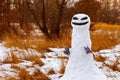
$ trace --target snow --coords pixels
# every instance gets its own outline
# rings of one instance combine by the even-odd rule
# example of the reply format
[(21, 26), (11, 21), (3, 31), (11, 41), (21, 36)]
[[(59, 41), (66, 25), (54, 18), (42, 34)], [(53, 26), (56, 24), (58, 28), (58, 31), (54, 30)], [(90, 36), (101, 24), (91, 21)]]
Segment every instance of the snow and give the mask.
[(45, 71), (44, 73), (49, 71), (49, 69), (54, 69), (55, 72), (58, 72), (60, 69), (61, 61), (57, 58), (45, 58), (47, 59), (43, 59), (43, 62), (46, 64), (41, 68), (48, 71)]
[(6, 55), (7, 53), (7, 48), (2, 45), (4, 44), (0, 44), (0, 61), (2, 61)]
[[(28, 74), (33, 74), (36, 69), (38, 69), (48, 76), (51, 80), (59, 80), (60, 78), (60, 77), (64, 74), (60, 73), (61, 66), (63, 61), (66, 66), (69, 56), (64, 54), (64, 52), (63, 54), (64, 48), (50, 48), (52, 52), (48, 52), (44, 53), (45, 57), (46, 58), (41, 57), (41, 59), (44, 63), (46, 65), (40, 66), (37, 64), (31, 61), (27, 60), (22, 60), (18, 63), (11, 63), (13, 64), (9, 63), (2, 63), (2, 59), (3, 61), (7, 53), (11, 50), (13, 50), (16, 54), (17, 56), (21, 58), (22, 54), (24, 53), (25, 54), (29, 54), (25, 51), (27, 50), (16, 48), (18, 47), (5, 48), (7, 47), (3, 46), (5, 45), (1, 43), (0, 46), (0, 61), (1, 59), (0, 68), (0, 80), (5, 80), (6, 78), (6, 76), (18, 77), (18, 71), (15, 69), (11, 67), (14, 66), (18, 66), (25, 69), (30, 73)], [(120, 80), (120, 47), (119, 47), (120, 45), (118, 45), (112, 49), (103, 50), (99, 52), (94, 52), (95, 56), (100, 56), (105, 58), (105, 61), (103, 62), (97, 62), (96, 60), (96, 64), (100, 71), (102, 71), (102, 73), (106, 75), (107, 79), (108, 80)], [(37, 52), (36, 50), (32, 49), (29, 48), (28, 50), (30, 53), (37, 54), (39, 56), (41, 56), (41, 53)], [(113, 66), (118, 60), (118, 64), (116, 64), (117, 70), (113, 70), (110, 66)], [(52, 68), (55, 72), (54, 74), (48, 74), (48, 73)], [(24, 59), (23, 57), (22, 59)], [(21, 56), (20, 55), (21, 53)]]

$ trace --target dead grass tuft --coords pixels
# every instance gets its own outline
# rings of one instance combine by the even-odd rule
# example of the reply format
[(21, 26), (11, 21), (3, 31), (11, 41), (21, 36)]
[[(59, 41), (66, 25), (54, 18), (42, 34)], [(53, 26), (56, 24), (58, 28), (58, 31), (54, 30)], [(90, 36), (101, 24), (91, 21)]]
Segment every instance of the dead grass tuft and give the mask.
[(26, 60), (31, 61), (35, 64), (38, 64), (39, 66), (43, 66), (44, 64), (41, 60), (40, 58), (42, 57), (36, 54), (27, 52), (29, 53), (27, 54), (22, 54), (23, 57), (17, 57), (15, 53), (13, 53), (15, 52), (11, 50), (6, 56), (4, 60), (3, 59), (2, 63), (13, 63), (17, 64), (18, 63), (22, 61), (20, 60)]
[(3, 59), (2, 63), (19, 63), (20, 61), (20, 59), (14, 54), (15, 53), (11, 51), (11, 52), (6, 55), (4, 61)]
[(118, 60), (120, 59), (116, 60), (114, 64), (108, 64), (104, 63), (105, 65), (114, 71), (119, 71), (120, 73), (120, 70), (118, 66), (119, 65), (119, 61)]
[(31, 76), (27, 70), (23, 68), (20, 68), (19, 70), (18, 77), (19, 75), (19, 79), (17, 80), (32, 80), (30, 79), (31, 77)]
[(36, 69), (36, 71), (30, 76), (32, 77), (31, 80), (52, 80), (50, 78), (45, 75), (45, 74), (40, 71), (41, 70)]
[(105, 57), (99, 56), (95, 56), (95, 60), (98, 62), (103, 62), (107, 59)]
[(50, 75), (55, 74), (55, 72), (53, 68), (52, 68), (48, 71), (48, 75)]
[(19, 66), (13, 65), (12, 64), (11, 68), (16, 69), (18, 72), (18, 78), (14, 80), (50, 80), (50, 78), (49, 78), (43, 73), (38, 69), (36, 69), (32, 74), (28, 74), (30, 73), (24, 68), (20, 68)]
[[(18, 79), (12, 76), (7, 76), (6, 75), (5, 80), (18, 80)], [(3, 80), (5, 79), (0, 79)]]
[(14, 64), (12, 64), (11, 67), (12, 68), (16, 70), (20, 70), (21, 68), (18, 66)]
[(35, 54), (31, 53), (27, 54), (23, 54), (24, 58), (24, 60), (26, 60), (34, 62), (34, 63), (40, 65), (38, 66), (43, 66), (45, 64), (41, 61), (40, 57), (41, 59), (41, 57)]
[(8, 47), (16, 46), (20, 48), (24, 49), (25, 45), (24, 44), (23, 37), (22, 37), (18, 35), (12, 31), (8, 33), (6, 33), (8, 32), (4, 33), (3, 37), (3, 41), (5, 41), (5, 46)]
[(60, 72), (58, 73), (63, 74), (64, 74), (66, 66), (65, 67), (64, 61), (62, 61), (61, 68), (60, 67)]

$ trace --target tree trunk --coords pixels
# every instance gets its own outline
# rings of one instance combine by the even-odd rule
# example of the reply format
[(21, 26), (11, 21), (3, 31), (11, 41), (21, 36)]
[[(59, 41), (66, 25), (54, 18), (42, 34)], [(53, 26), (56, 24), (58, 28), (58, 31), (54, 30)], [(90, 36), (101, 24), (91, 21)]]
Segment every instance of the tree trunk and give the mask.
[[(35, 21), (39, 27), (43, 34), (45, 34), (45, 36), (49, 39), (51, 39), (49, 34), (48, 31), (47, 27), (46, 26), (46, 21), (43, 21), (42, 19), (42, 24), (44, 25), (41, 26), (36, 16), (31, 8), (29, 4), (29, 2), (30, 1), (26, 0), (26, 4), (28, 9), (31, 13)], [(43, 11), (43, 15), (45, 18), (45, 11), (44, 13), (45, 8)], [(44, 1), (45, 0), (43, 0), (43, 1)], [(43, 5), (44, 7), (44, 4)], [(44, 19), (44, 18), (43, 17), (43, 19)]]
[(51, 37), (48, 31), (48, 29), (46, 25), (46, 14), (45, 10), (46, 12), (45, 7), (45, 0), (42, 0), (42, 26), (41, 27), (44, 32), (44, 34), (45, 32), (47, 36), (50, 40), (51, 38)]
[(57, 21), (53, 27), (50, 32), (51, 35), (54, 35), (54, 38), (60, 38), (60, 24), (62, 19), (63, 11), (66, 0), (62, 0), (60, 4), (58, 1), (59, 0), (56, 0), (56, 2), (58, 9), (58, 16)]

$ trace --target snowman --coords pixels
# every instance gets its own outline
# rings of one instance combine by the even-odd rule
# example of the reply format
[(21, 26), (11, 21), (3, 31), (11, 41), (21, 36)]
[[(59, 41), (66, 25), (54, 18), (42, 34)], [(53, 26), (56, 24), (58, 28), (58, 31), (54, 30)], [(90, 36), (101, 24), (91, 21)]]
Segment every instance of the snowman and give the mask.
[[(72, 17), (71, 24), (73, 28), (72, 35), (72, 39), (71, 50), (67, 66), (66, 65), (66, 69), (65, 72), (63, 76), (60, 80), (107, 80), (105, 76), (101, 71), (100, 73), (100, 71), (95, 64), (95, 63), (91, 49), (91, 42), (89, 29), (90, 27), (90, 17), (88, 15), (84, 14), (77, 14)], [(67, 50), (68, 52), (70, 51), (68, 50)]]

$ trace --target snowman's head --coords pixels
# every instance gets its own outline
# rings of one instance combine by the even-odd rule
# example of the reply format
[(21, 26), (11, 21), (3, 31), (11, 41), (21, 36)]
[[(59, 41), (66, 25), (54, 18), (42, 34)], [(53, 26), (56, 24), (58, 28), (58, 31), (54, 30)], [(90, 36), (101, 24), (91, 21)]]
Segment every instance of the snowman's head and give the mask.
[(89, 29), (90, 27), (90, 19), (88, 15), (84, 14), (77, 14), (73, 16), (72, 19), (71, 24), (73, 28), (80, 28)]

